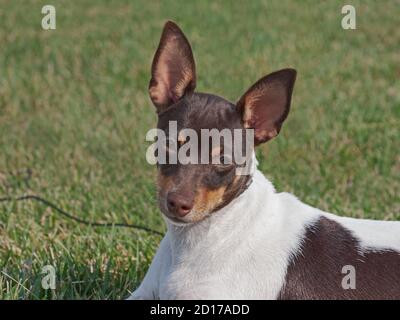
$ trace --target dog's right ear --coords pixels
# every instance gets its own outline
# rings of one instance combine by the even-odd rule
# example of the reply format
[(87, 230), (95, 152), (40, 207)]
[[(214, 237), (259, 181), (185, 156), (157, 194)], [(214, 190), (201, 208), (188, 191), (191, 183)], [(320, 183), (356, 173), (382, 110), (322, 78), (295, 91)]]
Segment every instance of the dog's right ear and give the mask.
[(157, 108), (157, 112), (166, 107), (175, 103), (185, 95), (193, 93), (196, 85), (196, 79), (195, 64), (191, 47), (187, 39), (181, 30), (174, 22), (168, 21), (165, 25), (162, 34), (159, 45), (153, 60), (151, 74), (152, 77), (149, 84), (149, 92), (151, 100)]

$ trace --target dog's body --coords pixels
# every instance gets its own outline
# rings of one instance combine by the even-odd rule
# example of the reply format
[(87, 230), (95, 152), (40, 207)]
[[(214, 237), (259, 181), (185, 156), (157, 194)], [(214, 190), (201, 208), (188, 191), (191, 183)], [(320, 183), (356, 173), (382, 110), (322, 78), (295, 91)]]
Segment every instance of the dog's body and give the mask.
[[(186, 228), (179, 227), (168, 223), (168, 230), (142, 284), (130, 298), (137, 299), (352, 299), (400, 299), (400, 222), (363, 220), (340, 217), (313, 208), (301, 202), (289, 193), (276, 193), (272, 184), (257, 170), (248, 189), (230, 204), (203, 221)], [(342, 268), (349, 265), (355, 267), (355, 288), (343, 288), (342, 283), (347, 273)]]
[[(339, 217), (308, 206), (287, 193), (276, 193), (273, 186), (257, 168), (253, 149), (250, 161), (251, 173), (244, 175), (234, 175), (240, 164), (234, 162), (219, 164), (196, 164), (166, 163), (158, 165), (158, 193), (159, 207), (167, 222), (168, 230), (142, 284), (132, 295), (132, 299), (378, 299), (400, 299), (400, 222), (361, 220)], [(180, 132), (178, 139), (179, 148), (184, 148), (192, 142), (182, 133), (186, 127), (197, 133), (206, 128), (226, 129), (231, 132), (237, 129), (254, 131), (254, 142), (256, 146), (277, 136), (288, 114), (296, 73), (294, 69), (285, 69), (269, 74), (258, 81), (234, 104), (220, 97), (194, 92), (196, 81), (195, 65), (190, 45), (182, 32), (174, 23), (168, 22), (165, 27), (153, 63), (149, 92), (158, 114), (158, 128), (169, 135), (168, 123), (175, 121)], [(225, 157), (225, 144), (206, 151), (206, 158)], [(176, 152), (167, 145), (165, 149), (170, 159)], [(234, 151), (245, 149), (243, 145), (233, 145)]]

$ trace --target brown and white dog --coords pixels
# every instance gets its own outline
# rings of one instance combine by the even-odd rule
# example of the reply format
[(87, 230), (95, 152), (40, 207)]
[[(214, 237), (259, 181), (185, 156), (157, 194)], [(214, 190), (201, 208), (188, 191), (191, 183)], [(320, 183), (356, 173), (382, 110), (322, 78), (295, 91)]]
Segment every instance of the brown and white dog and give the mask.
[[(256, 161), (253, 157), (253, 169), (249, 175), (235, 175), (235, 162), (228, 165), (200, 164), (158, 164), (158, 190), (159, 206), (168, 226), (168, 230), (141, 285), (129, 299), (400, 299), (400, 222), (361, 220), (336, 216), (306, 205), (289, 193), (276, 193), (273, 186), (256, 167)], [(254, 129), (254, 142), (256, 146), (276, 136), (288, 114), (296, 73), (294, 69), (284, 69), (263, 77), (250, 88), (236, 104), (214, 95), (194, 92), (196, 85), (195, 63), (189, 42), (176, 24), (168, 21), (164, 28), (158, 49), (154, 57), (149, 92), (158, 114), (158, 128), (168, 132), (168, 123), (176, 120), (178, 129), (191, 128), (197, 132), (203, 129)], [(351, 276), (350, 285), (346, 286), (346, 276)]]

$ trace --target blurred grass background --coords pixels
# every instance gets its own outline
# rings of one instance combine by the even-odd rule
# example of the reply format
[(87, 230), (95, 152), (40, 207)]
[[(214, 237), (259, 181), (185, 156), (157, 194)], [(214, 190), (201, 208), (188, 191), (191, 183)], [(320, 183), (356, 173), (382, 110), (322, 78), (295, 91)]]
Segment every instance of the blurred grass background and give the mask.
[[(38, 194), (81, 217), (97, 221), (139, 223), (164, 232), (164, 225), (156, 206), (154, 178), (155, 168), (147, 164), (145, 133), (157, 123), (154, 109), (147, 95), (150, 66), (164, 22), (170, 18), (180, 25), (192, 43), (197, 64), (199, 91), (215, 93), (234, 101), (258, 78), (279, 68), (294, 67), (298, 72), (291, 114), (279, 137), (259, 150), (260, 168), (274, 183), (279, 191), (293, 192), (306, 203), (337, 214), (367, 218), (400, 220), (400, 130), (400, 30), (398, 22), (400, 1), (351, 1), (357, 11), (357, 30), (342, 30), (341, 25), (343, 1), (201, 1), (190, 3), (186, 1), (30, 1), (0, 0), (0, 197), (9, 195)], [(141, 282), (161, 238), (129, 229), (105, 229), (83, 226), (54, 214), (50, 209), (33, 202), (0, 203), (0, 299), (123, 299)], [(41, 7), (47, 4), (56, 6), (57, 30), (47, 31), (41, 29)], [(41, 286), (41, 268), (47, 264), (55, 265), (57, 272), (57, 289), (44, 291)]]

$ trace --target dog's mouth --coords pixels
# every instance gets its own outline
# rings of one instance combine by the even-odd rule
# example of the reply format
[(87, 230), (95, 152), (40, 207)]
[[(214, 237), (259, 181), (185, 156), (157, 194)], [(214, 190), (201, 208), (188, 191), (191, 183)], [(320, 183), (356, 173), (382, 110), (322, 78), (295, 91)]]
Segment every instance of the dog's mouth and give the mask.
[(179, 226), (187, 226), (189, 225), (194, 223), (189, 221), (184, 221), (184, 220), (163, 212), (164, 217), (168, 220), (171, 224)]
[(171, 224), (179, 226), (187, 226), (194, 223), (196, 221), (191, 221), (190, 217), (190, 213), (186, 216), (182, 218), (178, 217), (171, 213), (167, 210), (164, 210), (160, 209), (160, 210), (162, 214)]

